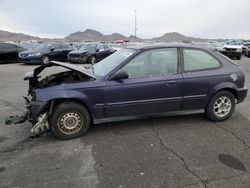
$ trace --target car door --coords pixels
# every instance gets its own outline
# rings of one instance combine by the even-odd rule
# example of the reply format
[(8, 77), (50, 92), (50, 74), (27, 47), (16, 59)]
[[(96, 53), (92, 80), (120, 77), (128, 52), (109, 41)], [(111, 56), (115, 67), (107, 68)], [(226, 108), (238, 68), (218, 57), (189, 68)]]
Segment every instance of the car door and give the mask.
[(62, 56), (62, 52), (60, 44), (53, 44), (50, 48), (49, 57), (50, 55), (50, 60), (53, 60), (60, 61), (62, 57), (60, 56)]
[(182, 48), (183, 76), (184, 81), (183, 90), (183, 103), (182, 110), (193, 109), (199, 109), (204, 108), (207, 103), (208, 97), (208, 93), (211, 89), (213, 87), (221, 81), (225, 75), (221, 74), (220, 68), (222, 65), (218, 59), (211, 54), (206, 51), (200, 49), (190, 48)]
[(60, 58), (59, 56), (60, 61), (67, 61), (68, 60), (67, 57), (69, 52), (73, 50), (70, 49), (70, 46), (67, 44), (60, 44), (61, 48), (61, 53)]
[(106, 80), (105, 97), (105, 111), (107, 117), (132, 116), (137, 116), (144, 115), (161, 113), (178, 110), (180, 109), (182, 100), (182, 88), (183, 82), (182, 75), (178, 73), (178, 57), (177, 48), (162, 48), (158, 49), (148, 50), (141, 53), (135, 57), (119, 70), (125, 71), (129, 74), (129, 78), (118, 81)]

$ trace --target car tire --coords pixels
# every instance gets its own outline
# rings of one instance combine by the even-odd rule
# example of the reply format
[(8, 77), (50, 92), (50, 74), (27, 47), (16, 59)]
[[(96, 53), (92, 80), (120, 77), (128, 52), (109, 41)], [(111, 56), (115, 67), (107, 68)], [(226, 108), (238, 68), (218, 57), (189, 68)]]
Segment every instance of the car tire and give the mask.
[(42, 58), (42, 64), (48, 64), (50, 61), (48, 56), (46, 55), (45, 54)]
[(89, 59), (89, 63), (91, 64), (95, 64), (96, 62), (96, 57), (95, 56), (91, 56)]
[(52, 132), (56, 138), (64, 140), (72, 139), (80, 137), (86, 133), (90, 125), (91, 121), (91, 119), (88, 110), (82, 105), (78, 103), (72, 102), (64, 102), (59, 104), (58, 104), (53, 111), (53, 113), (50, 119), (50, 123)]
[(235, 99), (232, 93), (231, 93), (227, 91), (221, 91), (217, 93), (210, 99), (210, 100), (208, 104), (205, 109), (205, 114), (208, 119), (214, 121), (223, 121), (231, 117), (235, 109)]
[(241, 59), (241, 56), (236, 56), (236, 59), (239, 60)]

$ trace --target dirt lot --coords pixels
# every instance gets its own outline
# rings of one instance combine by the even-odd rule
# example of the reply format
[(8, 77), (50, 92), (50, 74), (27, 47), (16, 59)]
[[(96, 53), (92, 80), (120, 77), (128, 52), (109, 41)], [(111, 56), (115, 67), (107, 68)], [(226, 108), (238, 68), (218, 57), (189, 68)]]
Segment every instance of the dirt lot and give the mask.
[[(31, 139), (30, 127), (29, 123), (13, 126), (4, 126), (4, 119), (10, 115), (20, 114), (23, 110), (24, 104), (22, 96), (27, 94), (27, 83), (22, 80), (25, 72), (31, 71), (36, 66), (27, 66), (20, 64), (1, 64), (0, 69), (0, 146), (0, 187), (103, 187), (120, 187), (223, 187), (227, 188), (250, 187), (250, 99), (249, 95), (244, 103), (237, 105), (236, 111), (230, 120), (220, 123), (215, 123), (207, 121), (202, 114), (188, 115), (151, 119), (102, 124), (91, 127), (87, 135), (78, 139), (67, 141), (60, 141), (55, 139), (49, 134), (36, 138)], [(246, 86), (250, 89), (250, 58), (243, 57), (238, 63), (242, 65), (246, 74)]]

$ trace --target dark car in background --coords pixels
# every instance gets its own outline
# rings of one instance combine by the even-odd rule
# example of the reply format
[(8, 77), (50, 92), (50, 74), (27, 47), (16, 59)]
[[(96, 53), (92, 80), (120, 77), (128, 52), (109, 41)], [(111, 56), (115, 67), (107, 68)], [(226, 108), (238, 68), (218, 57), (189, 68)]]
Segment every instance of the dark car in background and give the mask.
[(248, 57), (250, 57), (250, 47), (249, 45), (247, 49), (246, 47), (246, 50), (245, 55)]
[(7, 62), (18, 62), (18, 53), (23, 51), (26, 50), (26, 49), (22, 47), (15, 44), (9, 43), (0, 43), (0, 63)]
[(45, 64), (50, 63), (48, 62), (52, 60), (61, 61), (67, 61), (67, 57), (68, 53), (72, 50), (70, 47), (70, 45), (62, 43), (41, 43), (33, 48), (26, 51), (19, 53), (19, 61), (26, 64)]
[[(29, 98), (26, 98), (28, 112), (22, 118), (12, 117), (5, 122), (8, 124), (22, 122), (28, 120), (32, 122), (32, 133), (39, 134), (51, 130), (56, 137), (62, 139), (70, 139), (78, 137), (86, 133), (91, 123), (97, 123), (166, 115), (170, 112), (204, 109), (206, 117), (213, 121), (223, 121), (231, 117), (235, 109), (235, 104), (243, 101), (247, 94), (247, 88), (244, 87), (245, 81), (245, 76), (241, 67), (233, 61), (217, 52), (192, 46), (174, 45), (169, 46), (153, 46), (137, 47), (121, 49), (88, 69), (85, 68), (81, 65), (77, 65), (52, 61), (48, 64), (42, 65), (34, 70), (34, 72), (26, 75), (25, 80), (29, 80)], [(40, 77), (42, 71), (47, 68), (53, 66), (60, 66), (66, 68), (66, 70), (46, 77)]]
[(75, 50), (71, 51), (68, 55), (68, 60), (72, 63), (89, 63), (93, 64), (105, 58), (114, 52), (115, 50), (110, 47), (109, 45), (101, 43), (85, 43), (81, 45), (80, 45), (77, 50)]
[(244, 55), (247, 55), (245, 56), (250, 57), (250, 42), (245, 42), (247, 43), (244, 43), (242, 48), (244, 52)]

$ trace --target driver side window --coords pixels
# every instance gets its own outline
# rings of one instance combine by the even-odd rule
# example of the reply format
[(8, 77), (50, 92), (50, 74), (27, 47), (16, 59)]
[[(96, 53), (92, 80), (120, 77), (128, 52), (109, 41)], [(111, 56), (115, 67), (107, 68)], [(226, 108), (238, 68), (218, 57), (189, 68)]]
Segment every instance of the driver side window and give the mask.
[(61, 48), (59, 44), (53, 44), (51, 47), (51, 49), (57, 50)]
[(177, 72), (177, 63), (178, 65), (177, 56), (177, 49), (175, 48), (159, 48), (161, 49), (156, 49), (145, 51), (138, 55), (125, 65), (125, 66), (121, 69), (125, 71), (129, 74), (129, 78), (148, 77), (162, 76), (172, 74), (176, 74)]

